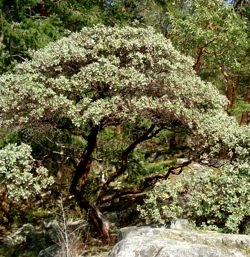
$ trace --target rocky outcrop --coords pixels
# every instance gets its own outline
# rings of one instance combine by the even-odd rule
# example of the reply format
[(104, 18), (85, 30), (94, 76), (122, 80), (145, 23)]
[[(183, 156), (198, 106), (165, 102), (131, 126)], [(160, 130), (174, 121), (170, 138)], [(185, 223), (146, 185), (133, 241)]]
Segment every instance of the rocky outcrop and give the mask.
[(18, 229), (14, 232), (10, 234), (7, 234), (1, 237), (0, 238), (0, 256), (10, 257), (15, 256), (37, 256), (41, 249), (45, 248), (47, 244), (47, 237), (44, 232), (44, 231), (38, 228), (37, 228), (30, 224), (25, 224), (20, 228)]
[(169, 229), (162, 227), (155, 228), (147, 226), (141, 227), (127, 227), (120, 230), (119, 241), (114, 247), (108, 257), (188, 257), (245, 257), (250, 256), (250, 236), (244, 235), (221, 234), (214, 232), (200, 232), (193, 230)]

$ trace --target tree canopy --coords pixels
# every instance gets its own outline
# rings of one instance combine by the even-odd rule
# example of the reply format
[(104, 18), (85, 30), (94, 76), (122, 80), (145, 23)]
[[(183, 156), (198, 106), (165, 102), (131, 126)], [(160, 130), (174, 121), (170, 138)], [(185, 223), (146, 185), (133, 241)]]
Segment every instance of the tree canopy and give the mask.
[[(222, 120), (231, 124), (235, 123), (234, 119), (228, 117), (224, 110), (226, 100), (212, 84), (201, 80), (192, 69), (193, 60), (182, 55), (174, 49), (170, 41), (165, 39), (161, 34), (157, 33), (151, 28), (115, 27), (116, 28), (98, 26), (93, 28), (84, 28), (80, 33), (75, 33), (56, 42), (50, 44), (45, 48), (33, 53), (33, 60), (17, 65), (14, 73), (1, 75), (1, 126), (11, 125), (26, 126), (33, 123), (51, 123), (56, 126), (65, 118), (77, 129), (83, 130), (86, 125), (102, 127), (126, 121), (134, 123), (141, 119), (145, 119), (155, 125), (163, 125), (170, 129), (184, 129), (188, 131), (208, 132), (208, 123), (210, 131), (220, 131), (214, 120)], [(228, 124), (229, 129), (233, 126)]]
[(79, 33), (75, 33), (56, 42), (50, 44), (45, 48), (34, 53), (32, 60), (17, 65), (14, 73), (1, 75), (1, 93), (2, 97), (1, 106), (1, 126), (15, 123), (19, 125), (36, 121), (57, 121), (61, 118), (67, 118), (78, 128), (90, 122), (97, 125), (103, 122), (129, 120), (133, 121), (138, 117), (146, 117), (156, 124), (166, 123), (170, 120), (176, 121), (188, 127), (193, 125), (207, 112), (223, 110), (226, 100), (211, 83), (203, 82), (191, 69), (192, 60), (182, 55), (173, 48), (172, 44), (159, 34), (155, 33), (152, 28), (138, 29), (129, 27), (117, 28), (108, 28), (100, 26), (93, 28), (85, 28)]

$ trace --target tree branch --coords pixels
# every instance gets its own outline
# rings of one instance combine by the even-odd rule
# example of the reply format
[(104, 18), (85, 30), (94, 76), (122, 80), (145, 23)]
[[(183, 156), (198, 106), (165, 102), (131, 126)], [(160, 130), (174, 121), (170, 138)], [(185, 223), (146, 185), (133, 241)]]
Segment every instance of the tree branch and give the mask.
[(160, 132), (162, 128), (160, 128), (154, 131), (156, 125), (153, 124), (148, 130), (147, 130), (139, 137), (126, 148), (123, 152), (121, 156), (121, 161), (120, 168), (116, 171), (110, 175), (106, 182), (105, 182), (101, 188), (101, 189), (97, 198), (97, 203), (101, 202), (105, 195), (111, 182), (112, 182), (118, 177), (124, 173), (127, 169), (128, 163), (128, 156), (136, 147), (136, 146), (142, 142), (152, 138), (153, 137)]
[(118, 191), (111, 195), (109, 195), (100, 199), (100, 203), (105, 203), (113, 201), (113, 200), (121, 197), (125, 197), (127, 195), (135, 195), (140, 194), (146, 190), (146, 189), (154, 187), (155, 184), (160, 180), (164, 180), (168, 179), (171, 174), (174, 175), (180, 175), (185, 167), (186, 167), (192, 163), (192, 159), (184, 162), (177, 166), (170, 167), (166, 173), (164, 174), (153, 174), (146, 177), (145, 178), (142, 184), (137, 188), (127, 188), (122, 190), (118, 190)]

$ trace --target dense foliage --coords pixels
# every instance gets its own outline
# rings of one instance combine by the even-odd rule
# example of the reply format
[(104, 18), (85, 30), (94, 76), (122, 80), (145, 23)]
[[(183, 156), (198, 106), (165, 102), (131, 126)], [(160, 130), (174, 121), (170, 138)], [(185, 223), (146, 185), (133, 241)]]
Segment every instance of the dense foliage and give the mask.
[(200, 76), (215, 83), (226, 95), (229, 100), (228, 107), (231, 113), (242, 119), (242, 125), (247, 123), (247, 115), (241, 117), (242, 113), (248, 111), (249, 107), (247, 93), (249, 81), (249, 45), (248, 41), (249, 31), (247, 24), (249, 20), (249, 1), (232, 1), (232, 5), (227, 1), (216, 0), (208, 1), (195, 0), (191, 1), (182, 0), (162, 1), (157, 0), (143, 1), (82, 1), (50, 1), (42, 2), (36, 0), (32, 1), (21, 0), (23, 1), (4, 1), (0, 2), (1, 14), (1, 23), (2, 31), (0, 37), (0, 51), (1, 55), (0, 66), (0, 73), (10, 69), (17, 62), (30, 58), (29, 50), (42, 47), (72, 31), (78, 31), (84, 26), (92, 26), (98, 23), (109, 25), (120, 24), (131, 24), (134, 20), (138, 23), (153, 26), (164, 33), (166, 37), (170, 38), (176, 47), (186, 54), (195, 58), (193, 65), (194, 69), (198, 71)]
[(76, 127), (81, 127), (87, 122), (98, 124), (104, 119), (122, 120), (127, 119), (133, 121), (143, 112), (157, 123), (166, 123), (164, 115), (173, 115), (172, 119), (180, 120), (186, 123), (190, 121), (188, 126), (192, 126), (191, 121), (203, 119), (202, 114), (214, 109), (215, 113), (219, 110), (223, 110), (225, 100), (213, 86), (209, 83), (202, 82), (191, 69), (192, 60), (179, 54), (172, 46), (170, 42), (165, 40), (160, 34), (155, 34), (152, 28), (138, 29), (126, 27), (122, 28), (107, 28), (100, 26), (93, 29), (85, 28), (79, 33), (74, 33), (70, 36), (50, 45), (42, 50), (35, 52), (32, 60), (16, 66), (15, 73), (1, 76), (1, 91), (2, 99), (1, 126), (8, 125), (12, 123), (23, 124), (41, 119), (47, 121), (68, 117)]
[(199, 168), (193, 166), (190, 170), (186, 170), (181, 176), (175, 179), (173, 178), (168, 181), (163, 182), (157, 185), (152, 192), (149, 193), (144, 205), (139, 209), (144, 220), (148, 223), (170, 223), (173, 219), (183, 218), (187, 219), (198, 228), (213, 230), (228, 233), (250, 233), (249, 191), (250, 184), (249, 177), (249, 166), (247, 163), (238, 165), (227, 165), (221, 169), (204, 167), (200, 166)]
[(53, 177), (48, 176), (48, 170), (32, 158), (31, 153), (31, 147), (25, 144), (17, 145), (10, 144), (0, 150), (0, 179), (1, 187), (4, 187), (7, 192), (7, 198), (12, 201), (30, 200), (35, 198), (35, 197), (43, 192), (50, 186), (54, 183)]
[(0, 0), (0, 7), (0, 73), (10, 70), (16, 63), (30, 58), (29, 49), (37, 49), (43, 47), (49, 43), (69, 34), (69, 32), (79, 31), (82, 27), (86, 26), (90, 27), (99, 23), (113, 25), (116, 23), (128, 23), (136, 17), (130, 11), (124, 9), (125, 2), (119, 1), (106, 1), (98, 0), (94, 1), (84, 0), (78, 1), (72, 0), (68, 1), (64, 0), (60, 1), (49, 0), (45, 1), (35, 0)]

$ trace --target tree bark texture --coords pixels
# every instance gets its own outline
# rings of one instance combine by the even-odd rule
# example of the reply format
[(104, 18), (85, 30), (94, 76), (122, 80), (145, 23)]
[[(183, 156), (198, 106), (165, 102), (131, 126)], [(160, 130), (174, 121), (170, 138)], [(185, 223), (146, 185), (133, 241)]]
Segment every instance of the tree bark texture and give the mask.
[(129, 158), (129, 154), (141, 143), (155, 136), (162, 130), (161, 126), (157, 128), (153, 123), (150, 127), (143, 132), (132, 142), (126, 148), (121, 155), (120, 161), (116, 171), (110, 174), (110, 175), (106, 181), (101, 187), (99, 192), (95, 204), (91, 203), (85, 196), (85, 186), (87, 184), (92, 162), (92, 155), (96, 148), (98, 134), (101, 129), (101, 126), (93, 126), (87, 138), (87, 145), (84, 150), (80, 161), (75, 170), (70, 188), (70, 192), (75, 198), (81, 209), (86, 212), (90, 224), (94, 225), (95, 229), (104, 239), (109, 240), (110, 238), (109, 227), (109, 223), (100, 211), (103, 205), (110, 206), (116, 201), (124, 200), (124, 201), (129, 203), (131, 198), (132, 199), (142, 198), (145, 190), (153, 187), (158, 180), (167, 179), (170, 174), (177, 175), (182, 172), (183, 168), (189, 165), (191, 161), (185, 162), (179, 166), (169, 168), (166, 174), (155, 174), (145, 177), (143, 182), (140, 186), (132, 188), (125, 188), (114, 192), (110, 194), (107, 194), (111, 182), (115, 181), (120, 176), (127, 170)]
[[(250, 112), (246, 111), (247, 112), (243, 112), (241, 118), (240, 122), (240, 126), (243, 126), (248, 125), (249, 121), (249, 118)], [(250, 86), (248, 86), (245, 98), (245, 101), (248, 103), (250, 103)]]
[(226, 96), (228, 100), (228, 104), (225, 107), (226, 110), (231, 110), (235, 103), (238, 90), (238, 82), (239, 78), (238, 77), (236, 82), (235, 82), (231, 79), (224, 66), (224, 64), (221, 64), (220, 66), (222, 74), (225, 80), (226, 84)]
[(198, 73), (201, 69), (202, 63), (202, 59), (205, 52), (205, 47), (201, 46), (198, 49), (198, 53), (194, 64), (193, 67), (194, 70)]

